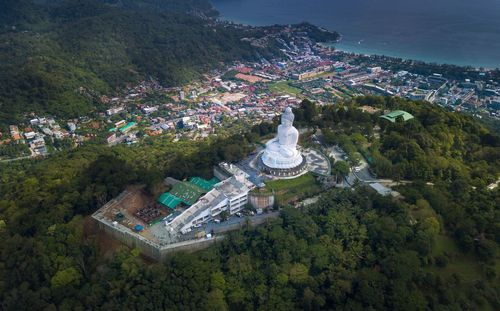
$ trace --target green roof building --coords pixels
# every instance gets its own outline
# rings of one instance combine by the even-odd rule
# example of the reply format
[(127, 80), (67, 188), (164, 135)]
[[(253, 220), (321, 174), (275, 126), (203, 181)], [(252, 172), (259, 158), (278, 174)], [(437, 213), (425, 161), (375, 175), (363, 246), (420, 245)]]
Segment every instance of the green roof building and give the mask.
[(380, 118), (386, 119), (387, 120), (393, 123), (395, 123), (398, 118), (400, 118), (405, 122), (414, 118), (414, 116), (409, 113), (405, 111), (400, 110), (396, 110), (381, 116)]
[(123, 126), (119, 129), (120, 131), (120, 132), (124, 133), (128, 132), (128, 131), (136, 126), (136, 123), (134, 122), (129, 122), (129, 123)]

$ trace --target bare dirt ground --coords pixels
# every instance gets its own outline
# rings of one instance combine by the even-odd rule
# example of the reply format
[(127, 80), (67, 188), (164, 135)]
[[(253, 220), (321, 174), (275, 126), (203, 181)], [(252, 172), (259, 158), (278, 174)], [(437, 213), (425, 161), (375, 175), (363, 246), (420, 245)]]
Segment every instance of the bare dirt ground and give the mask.
[(266, 82), (270, 81), (263, 78), (251, 75), (244, 74), (240, 73), (239, 73), (234, 76), (237, 78), (246, 81), (250, 83), (254, 83), (262, 81)]

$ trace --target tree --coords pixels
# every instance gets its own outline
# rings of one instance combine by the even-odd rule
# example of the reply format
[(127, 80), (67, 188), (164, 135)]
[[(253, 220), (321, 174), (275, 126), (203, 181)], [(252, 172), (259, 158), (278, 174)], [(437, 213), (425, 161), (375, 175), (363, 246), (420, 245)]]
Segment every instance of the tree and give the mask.
[(207, 300), (205, 306), (206, 310), (222, 310), (220, 311), (228, 310), (228, 306), (225, 300), (224, 294), (222, 290), (218, 289), (214, 289), (208, 293)]
[(52, 277), (51, 282), (51, 286), (54, 288), (59, 288), (66, 287), (72, 285), (79, 285), (81, 279), (81, 275), (75, 268), (71, 267), (61, 270), (60, 270)]
[(303, 122), (308, 125), (312, 123), (312, 121), (316, 118), (317, 114), (317, 109), (316, 104), (307, 99), (305, 99), (301, 102), (299, 110), (298, 108), (294, 111), (295, 117), (297, 122)]
[(339, 160), (341, 161), (336, 161), (332, 167), (332, 173), (336, 178), (338, 180), (343, 178), (349, 174), (350, 170), (350, 168), (348, 164), (344, 161)]
[(488, 262), (492, 262), (495, 257), (496, 257), (497, 249), (497, 244), (493, 241), (486, 239), (482, 239), (475, 244), (475, 249), (477, 254), (480, 259), (485, 261)]
[(243, 157), (243, 148), (242, 144), (229, 144), (231, 145), (227, 145), (224, 149), (224, 159), (229, 162), (235, 162), (239, 160)]
[(226, 221), (228, 219), (229, 215), (230, 214), (226, 211), (223, 211), (219, 214), (222, 221)]

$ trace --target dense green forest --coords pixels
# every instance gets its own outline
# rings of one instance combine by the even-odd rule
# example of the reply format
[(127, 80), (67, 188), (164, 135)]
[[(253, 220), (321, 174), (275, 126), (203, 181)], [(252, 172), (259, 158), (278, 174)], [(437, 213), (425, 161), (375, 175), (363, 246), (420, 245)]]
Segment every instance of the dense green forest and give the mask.
[(211, 6), (204, 0), (182, 1), (114, 1), (82, 0), (51, 1), (47, 4), (35, 4), (29, 0), (13, 1), (9, 0), (0, 2), (0, 94), (0, 123), (12, 122), (31, 111), (46, 112), (63, 117), (73, 117), (85, 114), (99, 106), (98, 94), (112, 94), (116, 87), (152, 76), (165, 85), (178, 85), (224, 62), (236, 60), (251, 60), (277, 53), (275, 48), (256, 48), (240, 39), (250, 34), (214, 22), (190, 11), (210, 13)]
[[(306, 100), (297, 114), (299, 122), (308, 125), (316, 125), (321, 129), (328, 143), (343, 146), (354, 165), (363, 157), (369, 162), (374, 173), (379, 177), (412, 183), (400, 189), (408, 202), (415, 204), (423, 202), (441, 215), (444, 223), (457, 240), (461, 248), (468, 251), (473, 250), (481, 257), (484, 245), (489, 248), (493, 244), (498, 242), (498, 209), (500, 197), (496, 191), (487, 190), (487, 186), (497, 181), (500, 174), (500, 137), (487, 129), (471, 116), (448, 112), (441, 108), (427, 102), (416, 102), (394, 97), (381, 97), (365, 96), (337, 106), (330, 105), (321, 108)], [(414, 119), (392, 123), (380, 118), (383, 113), (392, 110), (403, 110), (412, 114)], [(380, 109), (377, 113), (371, 114), (362, 111), (359, 106), (370, 106)]]
[[(136, 146), (119, 145), (109, 149), (94, 143), (76, 149), (60, 152), (46, 159), (0, 163), (0, 310), (316, 310), (500, 310), (500, 264), (498, 248), (500, 240), (500, 190), (487, 188), (500, 176), (500, 137), (470, 116), (448, 112), (432, 104), (396, 98), (366, 96), (335, 105), (319, 106), (307, 100), (295, 111), (297, 124), (314, 129), (329, 144), (339, 144), (350, 157), (336, 166), (335, 174), (343, 175), (364, 157), (376, 176), (401, 182), (393, 188), (403, 195), (397, 199), (381, 197), (361, 185), (352, 191), (335, 189), (322, 194), (317, 203), (301, 209), (282, 206), (280, 219), (256, 228), (244, 228), (213, 247), (194, 254), (174, 254), (164, 263), (154, 263), (140, 256), (136, 250), (104, 244), (102, 235), (94, 229), (87, 216), (131, 184), (144, 184), (152, 194), (167, 175), (181, 179), (195, 174), (210, 178), (212, 166), (220, 161), (237, 161), (250, 152), (261, 137), (275, 131), (276, 124), (259, 124), (244, 134), (209, 138), (201, 142), (181, 140), (173, 144), (171, 136), (148, 138)], [(240, 38), (260, 35), (278, 26), (241, 31), (207, 18), (216, 14), (206, 0), (37, 0), (3, 0), (0, 7), (0, 123), (11, 122), (31, 111), (42, 111), (65, 117), (77, 116), (99, 108), (98, 95), (112, 93), (116, 88), (152, 75), (166, 85), (179, 84), (225, 62), (271, 56), (276, 53), (275, 47), (255, 48)], [(386, 111), (398, 109), (411, 113), (415, 119), (391, 123), (379, 117)], [(331, 39), (331, 35), (304, 23), (302, 27), (319, 41)], [(359, 109), (367, 105), (380, 110), (371, 114)], [(449, 75), (458, 74), (457, 68), (449, 67)], [(4, 149), (6, 155), (24, 150)]]
[[(498, 138), (470, 117), (445, 111), (430, 104), (394, 98), (364, 97), (336, 106), (319, 107), (306, 100), (296, 112), (298, 124), (318, 127), (329, 142), (354, 146), (354, 152), (365, 152), (373, 157), (373, 167), (379, 174), (408, 181), (395, 189), (403, 195), (401, 199), (383, 198), (362, 187), (352, 190), (332, 190), (323, 194), (317, 203), (302, 209), (284, 207), (278, 220), (256, 228), (246, 228), (230, 234), (226, 240), (207, 250), (193, 254), (175, 254), (164, 263), (145, 262), (136, 251), (123, 247), (113, 252), (100, 244), (100, 234), (89, 229), (88, 215), (123, 189), (127, 184), (145, 183), (151, 191), (167, 174), (179, 178), (195, 174), (210, 177), (211, 166), (219, 160), (237, 160), (251, 150), (251, 144), (274, 129), (266, 124), (256, 126), (242, 137), (212, 138), (202, 142), (182, 141), (175, 143), (167, 136), (148, 139), (136, 147), (118, 146), (111, 148), (90, 145), (74, 150), (59, 153), (45, 160), (30, 160), (0, 165), (0, 305), (5, 310), (79, 310), (92, 309), (115, 310), (178, 310), (195, 309), (218, 310), (312, 310), (325, 309), (348, 310), (499, 310), (500, 303), (498, 247), (500, 192), (485, 188), (499, 174)], [(387, 124), (375, 114), (364, 113), (358, 107), (363, 105), (410, 111), (416, 118), (405, 123)], [(413, 166), (430, 167), (427, 174), (414, 174)], [(388, 170), (379, 168), (388, 161), (395, 164)], [(437, 130), (434, 118), (441, 120)]]

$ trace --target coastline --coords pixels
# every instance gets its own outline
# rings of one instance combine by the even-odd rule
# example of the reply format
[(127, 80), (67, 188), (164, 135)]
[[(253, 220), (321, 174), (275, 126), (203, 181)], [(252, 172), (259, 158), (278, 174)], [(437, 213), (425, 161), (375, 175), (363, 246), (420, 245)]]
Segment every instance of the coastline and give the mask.
[[(273, 11), (278, 9), (273, 3), (263, 7), (244, 1), (238, 4), (228, 4), (223, 1), (212, 0), (212, 4), (219, 13), (218, 19), (244, 25), (255, 26), (269, 26), (275, 24), (292, 24), (305, 20), (319, 28), (341, 33), (342, 37), (337, 43), (333, 44), (335, 49), (349, 53), (374, 56), (383, 56), (431, 64), (456, 66), (460, 67), (493, 70), (500, 68), (500, 60), (497, 55), (497, 43), (484, 45), (480, 42), (490, 42), (487, 34), (491, 33), (491, 23), (476, 31), (485, 36), (471, 36), (472, 29), (459, 30), (450, 26), (446, 20), (436, 19), (434, 14), (430, 14), (429, 24), (419, 26), (414, 34), (408, 33), (408, 24), (401, 24), (401, 29), (380, 28), (381, 21), (375, 15), (373, 27), (367, 29), (366, 22), (355, 24), (352, 19), (366, 13), (370, 21), (374, 14), (363, 10), (352, 13), (352, 5), (345, 5), (339, 4), (343, 15), (339, 17), (339, 13), (325, 14), (332, 7), (327, 7), (318, 13), (305, 14), (302, 10), (304, 6), (298, 4), (284, 11)], [(422, 22), (420, 16), (408, 15)], [(446, 29), (439, 32), (434, 32), (435, 29)], [(259, 5), (263, 1), (257, 1)], [(453, 22), (453, 18), (448, 21)], [(242, 8), (245, 12), (241, 13)], [(401, 23), (401, 20), (395, 21)]]
[(443, 61), (423, 59), (418, 57), (401, 55), (399, 53), (395, 53), (383, 51), (364, 46), (360, 50), (351, 44), (346, 44), (341, 40), (345, 37), (341, 36), (340, 40), (337, 42), (326, 43), (322, 43), (322, 45), (334, 48), (336, 51), (340, 51), (344, 53), (367, 56), (374, 57), (383, 57), (402, 60), (403, 61), (407, 61), (423, 63), (427, 64), (440, 65), (453, 66), (466, 68), (481, 69), (489, 71), (499, 69), (500, 67), (480, 66), (461, 63), (456, 63)]
[[(399, 53), (389, 53), (382, 51), (371, 52), (371, 51), (361, 51), (355, 48), (349, 48), (353, 46), (342, 42), (346, 35), (340, 33), (322, 26), (320, 26), (308, 21), (302, 22), (309, 24), (317, 28), (317, 29), (331, 33), (335, 33), (339, 36), (336, 41), (324, 42), (318, 42), (320, 45), (333, 48), (337, 51), (340, 51), (344, 53), (374, 57), (380, 57), (396, 59), (403, 61), (420, 63), (432, 65), (447, 66), (452, 66), (466, 68), (472, 68), (477, 70), (482, 69), (485, 71), (491, 71), (500, 69), (500, 64), (497, 68), (486, 66), (480, 66), (448, 62), (444, 61), (427, 60), (422, 58), (410, 56), (395, 55)], [(220, 14), (216, 18), (217, 21), (222, 22), (227, 22), (239, 25), (251, 27), (268, 27), (277, 25), (284, 26), (287, 24), (281, 24), (269, 25), (257, 23), (239, 21), (235, 19), (230, 19)], [(370, 47), (366, 48), (370, 50)]]
[[(331, 33), (336, 33), (339, 37), (336, 41), (326, 42), (317, 42), (321, 45), (334, 48), (336, 50), (344, 53), (367, 56), (374, 57), (382, 57), (401, 60), (428, 64), (433, 65), (440, 65), (460, 67), (465, 68), (481, 69), (488, 71), (496, 70), (500, 69), (500, 64), (498, 67), (482, 66), (460, 63), (432, 60), (412, 56), (396, 55), (399, 53), (395, 53), (380, 51), (366, 51), (368, 50), (373, 50), (369, 47), (364, 51), (355, 48), (351, 48), (353, 45), (342, 43), (345, 36), (341, 33), (313, 23), (305, 20), (303, 23), (307, 23), (317, 28), (317, 29)], [(239, 21), (235, 19), (230, 19), (220, 14), (219, 14), (216, 19), (222, 22), (228, 22), (244, 26), (255, 27), (265, 27), (272, 26), (274, 25), (269, 25), (257, 23)], [(283, 26), (287, 24), (275, 24)]]

